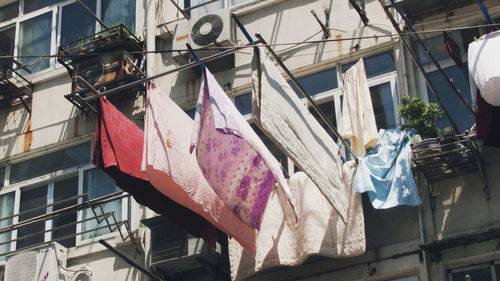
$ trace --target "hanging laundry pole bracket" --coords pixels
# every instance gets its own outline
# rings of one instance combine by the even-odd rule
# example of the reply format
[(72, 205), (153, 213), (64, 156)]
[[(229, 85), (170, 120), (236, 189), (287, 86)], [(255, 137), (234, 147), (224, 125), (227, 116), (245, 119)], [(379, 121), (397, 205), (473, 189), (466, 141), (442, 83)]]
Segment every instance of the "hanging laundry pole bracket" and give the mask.
[(394, 7), (400, 15), (404, 21), (418, 41), (421, 46), (423, 47), (426, 54), (431, 60), (438, 70), (442, 75), (453, 90), (455, 94), (470, 112), (472, 114), (474, 113), (472, 108), (461, 94), (461, 92), (455, 85), (453, 81), (445, 72), (430, 50), (425, 44), (421, 38), (416, 31), (408, 18), (397, 4), (394, 4), (394, 0), (391, 0), (394, 5)]
[(445, 106), (443, 101), (439, 95), (437, 90), (430, 78), (421, 64), (418, 59), (416, 55), (412, 49), (408, 41), (404, 36), (398, 24), (388, 9), (389, 9), (382, 0), (379, 0), (379, 2), (383, 8), (392, 25), (398, 34), (401, 40), (405, 46), (409, 53), (413, 61), (423, 76), (427, 84), (436, 98), (438, 102), (451, 124), (456, 134), (460, 133), (459, 132), (458, 127)]
[(325, 123), (329, 129), (342, 143), (349, 151), (352, 156), (357, 160), (357, 156), (352, 149), (342, 137), (335, 128), (331, 122), (317, 105), (311, 97), (299, 83), (292, 73), (290, 71), (284, 64), (281, 59), (267, 43), (259, 33), (254, 34), (264, 45), (277, 61), (281, 67), (286, 73), (293, 83), (297, 88), (306, 98), (310, 102), (312, 106), (319, 115), (320, 117)]
[(349, 0), (349, 2), (354, 8), (359, 15), (364, 24), (364, 26), (367, 26), (369, 24), (369, 20), (367, 16), (366, 15), (365, 11), (357, 4), (355, 0)]
[(318, 16), (314, 10), (310, 10), (311, 14), (313, 15), (320, 26), (321, 27), (324, 34), (324, 37), (328, 39), (329, 38), (331, 37), (330, 31), (328, 29), (328, 25), (327, 27), (328, 21), (328, 17), (325, 24), (321, 22), (321, 21)]

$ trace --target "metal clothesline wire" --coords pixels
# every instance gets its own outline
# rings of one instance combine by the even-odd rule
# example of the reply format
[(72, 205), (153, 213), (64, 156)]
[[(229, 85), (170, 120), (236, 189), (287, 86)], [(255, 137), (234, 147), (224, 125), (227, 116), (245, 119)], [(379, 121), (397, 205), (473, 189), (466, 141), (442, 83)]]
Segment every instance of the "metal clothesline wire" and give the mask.
[[(326, 39), (314, 40), (309, 40), (293, 42), (273, 43), (267, 44), (270, 46), (285, 46), (292, 45), (313, 44), (317, 44), (329, 42), (348, 41), (356, 40), (375, 39), (390, 37), (399, 38), (399, 33), (384, 34), (365, 36)], [(415, 32), (419, 34), (442, 33), (444, 31), (454, 31), (490, 27), (499, 27), (500, 23), (493, 24), (489, 24), (459, 27), (419, 31)], [(61, 57), (57, 53), (52, 55), (20, 55), (14, 56), (4, 55), (0, 55), (0, 59), (9, 58), (17, 59), (20, 58), (36, 58), (47, 59)], [(163, 53), (186, 52), (190, 50), (186, 49), (173, 49), (165, 50), (143, 51), (130, 51), (127, 53), (134, 54)], [(81, 56), (91, 56), (112, 55), (121, 54), (123, 53), (111, 52), (97, 52), (90, 54), (73, 54), (74, 57)], [(226, 50), (234, 47), (217, 47), (203, 47), (195, 50)], [(414, 35), (416, 33), (411, 32), (402, 32), (401, 35)], [(243, 49), (252, 47), (254, 46), (247, 46), (243, 45), (241, 46), (237, 46)], [(34, 62), (37, 63), (42, 62), (43, 60)]]

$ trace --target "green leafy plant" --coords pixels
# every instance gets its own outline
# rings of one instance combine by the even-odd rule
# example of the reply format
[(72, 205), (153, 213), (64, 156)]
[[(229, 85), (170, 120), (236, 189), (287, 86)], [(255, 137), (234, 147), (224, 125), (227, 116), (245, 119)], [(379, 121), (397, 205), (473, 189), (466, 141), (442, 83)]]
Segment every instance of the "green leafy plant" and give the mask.
[(402, 97), (401, 101), (401, 105), (399, 107), (400, 115), (405, 119), (405, 124), (400, 126), (401, 130), (411, 128), (415, 129), (417, 134), (419, 134), (424, 138), (431, 138), (439, 136), (440, 130), (436, 126), (436, 122), (445, 115), (440, 109), (436, 103), (425, 104), (420, 98), (416, 97), (411, 99), (408, 97)]

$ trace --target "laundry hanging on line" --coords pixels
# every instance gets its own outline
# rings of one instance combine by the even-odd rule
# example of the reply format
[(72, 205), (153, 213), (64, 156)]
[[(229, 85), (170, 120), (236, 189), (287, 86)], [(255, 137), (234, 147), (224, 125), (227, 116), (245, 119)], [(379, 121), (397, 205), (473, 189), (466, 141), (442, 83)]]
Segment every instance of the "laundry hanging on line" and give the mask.
[(477, 110), (476, 89), (479, 89), (481, 94), (485, 101), (494, 106), (500, 106), (500, 94), (498, 89), (500, 89), (500, 56), (498, 52), (500, 49), (500, 31), (496, 31), (484, 35), (475, 41), (471, 42), (468, 47), (468, 57), (469, 77), (471, 96), (473, 103), (473, 107)]
[(297, 210), (299, 221), (295, 226), (289, 226), (285, 221), (281, 206), (287, 200), (275, 191), (272, 192), (262, 220), (261, 229), (257, 236), (255, 255), (245, 250), (231, 238), (228, 243), (231, 276), (231, 280), (242, 280), (262, 270), (278, 266), (296, 266), (302, 264), (309, 256), (318, 255), (333, 258), (344, 258), (362, 255), (366, 249), (365, 226), (361, 199), (361, 195), (352, 190), (352, 182), (356, 167), (355, 160), (350, 160), (343, 165), (343, 177), (346, 188), (341, 190), (348, 199), (346, 219), (342, 219), (336, 209), (332, 207), (311, 179), (303, 172), (294, 173), (288, 181), (293, 195), (297, 200)]
[[(108, 175), (112, 177), (120, 188), (132, 195), (137, 202), (164, 216), (169, 220), (178, 225), (187, 232), (197, 237), (201, 237), (212, 245), (216, 245), (216, 228), (205, 219), (197, 214), (173, 201), (158, 190), (150, 183), (148, 177), (141, 170), (141, 161), (143, 152), (144, 132), (112, 105), (104, 96), (99, 99), (99, 108), (94, 139), (94, 147), (92, 160), (95, 166), (103, 169)], [(172, 179), (165, 177), (165, 187), (176, 189), (180, 189)]]
[(410, 152), (411, 154), (410, 139), (414, 132), (408, 130), (402, 131), (398, 129), (379, 130), (379, 141), (373, 149), (369, 151), (365, 157), (359, 158), (358, 167), (353, 184), (355, 192), (367, 192), (370, 200), (374, 208), (379, 209), (386, 209), (401, 205), (417, 206), (421, 204), (420, 196), (411, 170)]
[[(237, 240), (240, 244), (251, 252), (255, 251), (255, 229), (236, 216), (224, 203), (209, 185), (201, 171), (195, 155), (189, 152), (191, 133), (194, 122), (171, 98), (151, 82), (148, 87), (146, 107), (143, 169), (153, 185), (178, 203), (204, 217), (222, 231)], [(177, 183), (177, 188), (173, 188), (168, 182), (170, 178)]]
[(348, 207), (348, 199), (345, 195), (343, 183), (341, 177), (341, 167), (338, 155), (338, 146), (309, 111), (265, 53), (265, 49), (261, 47), (258, 52), (254, 52), (252, 63), (252, 80), (253, 112), (256, 123), (271, 140), (289, 157), (293, 160), (296, 165), (310, 177), (328, 201), (337, 211), (343, 219), (347, 217)]
[(195, 147), (198, 163), (209, 184), (230, 209), (242, 219), (256, 229), (260, 229), (260, 222), (271, 191), (276, 180), (280, 191), (284, 192), (288, 200), (285, 212), (291, 223), (296, 220), (293, 199), (279, 164), (224, 92), (208, 69), (206, 69), (202, 78), (198, 100), (191, 144), (191, 152)]
[(489, 146), (500, 147), (500, 106), (493, 106), (485, 101), (481, 95), (479, 90), (477, 90), (476, 95), (477, 106), (476, 107), (476, 111), (474, 112), (476, 137), (482, 139), (485, 146)]
[(344, 78), (342, 116), (339, 128), (339, 133), (345, 138), (349, 139), (351, 144), (352, 148), (358, 157), (363, 157), (366, 153), (366, 149), (376, 144), (378, 140), (377, 135), (377, 127), (373, 110), (371, 96), (367, 81), (363, 59), (361, 59), (346, 71)]

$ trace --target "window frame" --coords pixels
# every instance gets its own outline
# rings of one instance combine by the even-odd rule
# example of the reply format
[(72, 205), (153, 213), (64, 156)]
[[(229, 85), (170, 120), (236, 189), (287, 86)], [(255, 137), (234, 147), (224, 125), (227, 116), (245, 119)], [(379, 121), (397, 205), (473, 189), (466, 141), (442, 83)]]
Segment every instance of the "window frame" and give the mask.
[[(57, 151), (62, 150), (88, 142), (90, 142), (89, 159), (91, 159), (93, 143), (91, 139), (86, 138), (79, 141), (63, 144), (39, 153), (34, 153), (28, 156), (13, 160), (5, 164), (5, 168), (4, 186), (0, 188), (0, 195), (2, 195), (14, 192), (14, 214), (19, 214), (22, 191), (47, 185), (47, 204), (52, 204), (54, 196), (54, 183), (74, 177), (78, 177), (78, 195), (83, 194), (83, 178), (84, 172), (94, 169), (98, 169), (93, 165), (91, 161), (75, 166), (49, 173), (33, 178), (9, 185), (10, 166), (22, 162), (28, 161), (33, 158), (49, 154)], [(75, 247), (91, 244), (96, 242), (100, 239), (107, 239), (117, 236), (117, 231), (89, 239), (82, 239), (83, 234), (75, 235)], [(118, 221), (123, 220), (128, 220), (133, 215), (130, 211), (132, 201), (128, 197), (120, 198), (121, 202), (121, 217), (116, 218)], [(53, 219), (45, 221), (44, 231), (52, 229)], [(44, 234), (44, 242), (52, 240), (52, 231), (49, 231)], [(82, 221), (84, 209), (76, 212), (77, 217), (77, 221)], [(83, 223), (76, 223), (75, 233), (81, 232)], [(17, 228), (11, 232), (11, 240), (16, 239), (18, 234)], [(10, 251), (17, 249), (15, 240), (10, 243)], [(15, 216), (12, 221), (11, 225), (19, 223), (19, 216)], [(50, 206), (46, 208), (45, 213), (51, 212), (54, 206)], [(78, 198), (78, 204), (83, 203), (83, 198)], [(121, 230), (126, 231), (122, 224)]]
[[(49, 56), (57, 54), (60, 45), (62, 32), (62, 24), (63, 8), (78, 2), (75, 0), (67, 0), (52, 4), (37, 10), (24, 14), (24, 2), (30, 0), (19, 0), (19, 5), (18, 16), (12, 19), (0, 23), (0, 31), (13, 27), (15, 28), (14, 34), (14, 49), (13, 56), (17, 58), (19, 51), (20, 27), (21, 23), (47, 13), (52, 12), (51, 32)], [(49, 73), (54, 70), (63, 69), (63, 66), (58, 62), (55, 56), (48, 59), (49, 63), (48, 67), (39, 71), (34, 71), (31, 73), (22, 74), (27, 78), (33, 78), (33, 77)], [(100, 19), (102, 16), (102, 5), (104, 0), (96, 0), (96, 9), (95, 13)], [(100, 24), (96, 21), (94, 25), (94, 31), (98, 33), (101, 29)], [(136, 10), (134, 20), (137, 31), (137, 18), (138, 14)], [(133, 0), (136, 8), (137, 6), (137, 0)]]

